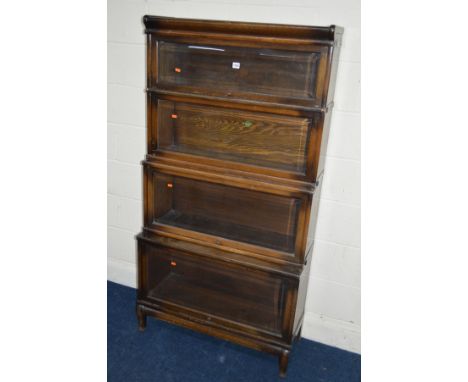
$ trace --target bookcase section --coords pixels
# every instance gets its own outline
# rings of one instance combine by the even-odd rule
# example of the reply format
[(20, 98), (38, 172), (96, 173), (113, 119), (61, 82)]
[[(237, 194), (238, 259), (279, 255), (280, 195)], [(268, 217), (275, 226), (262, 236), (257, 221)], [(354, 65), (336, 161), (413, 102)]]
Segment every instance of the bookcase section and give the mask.
[(164, 88), (182, 89), (196, 93), (206, 93), (227, 96), (235, 95), (249, 98), (251, 95), (260, 94), (267, 96), (276, 96), (284, 98), (297, 98), (312, 99), (316, 98), (316, 82), (321, 56), (320, 52), (311, 52), (258, 48), (252, 48), (221, 45), (212, 45), (192, 43), (180, 43), (165, 41), (158, 41), (156, 52), (158, 59), (158, 70), (157, 85)]
[(267, 335), (280, 338), (287, 337), (288, 333), (288, 323), (285, 317), (288, 300), (293, 297), (292, 288), (293, 282), (287, 278), (271, 275), (266, 272), (251, 269), (238, 265), (228, 265), (212, 260), (208, 261), (195, 255), (145, 243), (139, 243), (139, 255), (142, 266), (141, 278), (145, 280), (142, 290), (142, 298), (157, 304), (165, 305), (166, 310), (184, 309), (194, 311), (207, 320), (229, 321), (232, 327), (253, 332), (262, 332)]
[(203, 180), (196, 180), (166, 173), (160, 173), (147, 166), (147, 179), (146, 186), (149, 200), (146, 216), (146, 226), (156, 228), (162, 226), (184, 229), (183, 235), (195, 237), (200, 236), (190, 234), (194, 232), (218, 237), (218, 241), (226, 239), (248, 245), (258, 246), (258, 252), (264, 247), (281, 252), (293, 257), (296, 252), (297, 232), (301, 227), (299, 222), (304, 220), (304, 216), (306, 212), (306, 199), (273, 194), (208, 182)]
[(207, 106), (178, 102), (155, 98), (151, 104), (152, 113), (155, 117), (151, 133), (152, 144), (151, 153), (156, 154), (162, 150), (170, 153), (194, 155), (202, 159), (206, 157), (223, 161), (230, 161), (295, 173), (305, 174), (307, 162), (307, 150), (313, 121), (308, 118), (297, 118), (286, 116)]

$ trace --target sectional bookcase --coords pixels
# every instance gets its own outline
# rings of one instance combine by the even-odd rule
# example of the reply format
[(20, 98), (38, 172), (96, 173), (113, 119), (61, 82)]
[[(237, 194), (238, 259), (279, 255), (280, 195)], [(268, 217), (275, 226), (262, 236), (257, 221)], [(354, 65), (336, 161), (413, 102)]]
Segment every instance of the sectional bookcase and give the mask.
[(145, 329), (147, 315), (279, 356), (280, 375), (284, 376), (293, 343), (301, 334), (320, 189), (327, 142), (342, 29), (336, 26), (318, 27), (184, 19), (144, 16), (147, 38), (147, 155), (143, 161), (144, 203), (144, 225), (138, 237), (138, 283), (137, 314), (140, 330)]

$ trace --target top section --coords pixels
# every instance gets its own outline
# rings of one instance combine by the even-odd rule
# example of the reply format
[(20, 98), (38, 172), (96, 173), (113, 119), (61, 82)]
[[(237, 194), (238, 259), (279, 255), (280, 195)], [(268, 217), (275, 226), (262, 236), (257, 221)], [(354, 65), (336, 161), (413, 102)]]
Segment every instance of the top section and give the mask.
[(188, 19), (172, 18), (146, 15), (143, 19), (146, 29), (146, 33), (151, 33), (163, 30), (170, 30), (172, 34), (177, 35), (177, 33), (198, 32), (204, 35), (213, 34), (228, 34), (251, 38), (261, 37), (274, 39), (277, 43), (279, 39), (296, 40), (311, 40), (325, 44), (333, 44), (336, 39), (335, 35), (343, 33), (343, 28), (335, 26), (323, 27), (295, 25), (240, 22), (209, 20)]
[(190, 95), (201, 98), (214, 97), (220, 100), (241, 104), (250, 104), (305, 111), (326, 111), (332, 100), (329, 84), (332, 73), (332, 62), (335, 58), (334, 50), (341, 40), (342, 28), (333, 26), (321, 27), (185, 19), (144, 16), (144, 21), (148, 36), (148, 80), (147, 87), (150, 92), (178, 95)]

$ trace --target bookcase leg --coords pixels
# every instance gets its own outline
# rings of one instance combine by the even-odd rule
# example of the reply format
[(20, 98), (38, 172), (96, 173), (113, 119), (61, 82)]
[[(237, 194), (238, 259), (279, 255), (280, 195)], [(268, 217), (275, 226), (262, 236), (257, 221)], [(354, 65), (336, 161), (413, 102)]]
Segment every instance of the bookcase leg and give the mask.
[(280, 377), (285, 377), (286, 375), (287, 368), (289, 359), (289, 352), (288, 350), (284, 350), (279, 357), (279, 373)]
[(142, 307), (138, 305), (136, 309), (138, 321), (138, 327), (140, 331), (144, 331), (145, 327), (146, 329), (147, 317)]

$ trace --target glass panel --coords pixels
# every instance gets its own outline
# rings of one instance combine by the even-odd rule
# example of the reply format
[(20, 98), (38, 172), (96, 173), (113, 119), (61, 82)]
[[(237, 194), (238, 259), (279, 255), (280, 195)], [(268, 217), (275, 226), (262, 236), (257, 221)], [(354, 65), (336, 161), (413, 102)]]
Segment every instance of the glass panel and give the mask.
[(148, 289), (148, 297), (177, 304), (194, 309), (200, 312), (228, 319), (273, 332), (280, 333), (284, 296), (284, 288), (282, 279), (269, 277), (265, 274), (246, 270), (238, 267), (222, 268), (207, 261), (200, 262), (196, 258), (171, 254), (162, 249), (158, 249), (157, 252), (152, 252), (148, 258)]
[(216, 184), (169, 175), (154, 173), (153, 178), (154, 186), (154, 221), (160, 223), (222, 237), (228, 239), (266, 247), (294, 254), (297, 222), (301, 201), (297, 199)]
[(178, 152), (240, 162), (283, 170), (305, 173), (306, 153), (310, 127), (309, 119), (304, 118), (298, 118), (268, 114), (201, 106), (189, 104), (158, 100), (157, 106), (158, 124), (158, 148)]
[(160, 41), (158, 53), (158, 84), (179, 86), (202, 89), (209, 89), (226, 94), (238, 92), (245, 93), (256, 93), (296, 98), (314, 98), (320, 52), (301, 52), (233, 47), (207, 46), (171, 43)]

